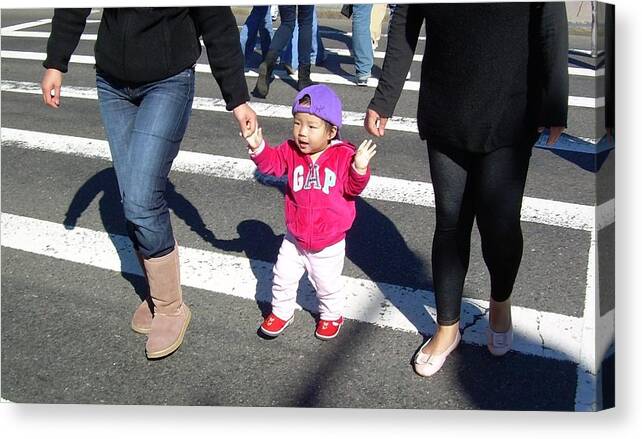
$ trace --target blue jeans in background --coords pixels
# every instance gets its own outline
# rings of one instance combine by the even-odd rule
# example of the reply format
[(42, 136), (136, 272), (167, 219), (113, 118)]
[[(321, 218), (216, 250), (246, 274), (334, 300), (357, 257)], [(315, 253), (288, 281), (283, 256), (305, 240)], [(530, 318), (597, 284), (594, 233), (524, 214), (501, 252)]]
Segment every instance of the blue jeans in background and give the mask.
[[(318, 22), (317, 21), (316, 6), (313, 15), (312, 28), (311, 51), (310, 64), (321, 65), (326, 59), (325, 49), (322, 40), (318, 31)], [(281, 52), (281, 61), (283, 64), (291, 66), (292, 70), (295, 71), (298, 69), (298, 21), (295, 26), (292, 38), (285, 49)]]
[(129, 236), (132, 240), (135, 249), (147, 258), (161, 256), (170, 252), (175, 244), (165, 193), (169, 173), (187, 127), (193, 101), (195, 76), (193, 68), (189, 68), (169, 78), (141, 85), (126, 84), (101, 73), (97, 73), (96, 80), (100, 110), (116, 174)]
[(254, 50), (256, 43), (257, 31), (260, 39), (262, 57), (264, 57), (269, 49), (274, 32), (271, 19), (270, 6), (254, 6), (247, 18), (240, 32), (240, 38), (241, 48), (247, 64)]
[(297, 54), (298, 64), (310, 64), (310, 58), (312, 42), (312, 25), (314, 13), (314, 5), (307, 5), (291, 6), (287, 5), (285, 6), (279, 6), (279, 14), (281, 18), (281, 23), (274, 35), (269, 49), (279, 53), (288, 45), (292, 37), (295, 28), (298, 24), (298, 30), (297, 34), (298, 38), (297, 45), (298, 52)]
[(373, 66), (373, 52), (370, 28), (372, 4), (354, 4), (352, 16), (352, 45), (356, 74), (357, 79), (369, 78), (371, 74), (371, 70)]

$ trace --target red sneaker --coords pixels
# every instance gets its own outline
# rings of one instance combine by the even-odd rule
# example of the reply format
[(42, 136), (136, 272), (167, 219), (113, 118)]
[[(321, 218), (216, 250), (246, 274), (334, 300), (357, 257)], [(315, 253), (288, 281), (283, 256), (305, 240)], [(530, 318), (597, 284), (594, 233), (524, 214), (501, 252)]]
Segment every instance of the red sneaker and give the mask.
[(260, 329), (264, 334), (275, 337), (285, 330), (286, 327), (293, 321), (293, 317), (286, 321), (279, 318), (272, 313), (270, 313), (265, 319), (261, 325)]
[(337, 320), (332, 321), (320, 319), (317, 325), (315, 335), (319, 338), (324, 340), (328, 340), (333, 338), (337, 336), (344, 321), (343, 317), (341, 317)]

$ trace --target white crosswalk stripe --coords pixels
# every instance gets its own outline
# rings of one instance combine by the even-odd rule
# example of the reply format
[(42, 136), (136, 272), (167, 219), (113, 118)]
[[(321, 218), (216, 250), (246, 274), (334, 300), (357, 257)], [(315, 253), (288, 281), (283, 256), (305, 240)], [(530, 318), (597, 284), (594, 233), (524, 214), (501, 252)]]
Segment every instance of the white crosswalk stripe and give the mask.
[[(33, 27), (28, 23), (14, 27), (1, 28), (1, 35), (5, 37), (24, 38), (34, 38), (45, 39), (49, 37), (50, 32), (42, 31), (24, 31), (19, 29)], [(604, 76), (604, 68), (595, 69), (578, 67), (569, 67), (568, 71), (569, 75), (582, 76)], [(325, 47), (326, 52), (339, 56), (348, 57), (353, 57), (349, 49), (344, 49)], [(97, 34), (82, 33), (81, 40), (86, 41), (96, 41)], [(376, 59), (385, 59), (385, 52), (374, 50), (372, 56)], [(417, 54), (413, 56), (413, 62), (423, 62), (423, 55)], [(324, 35), (329, 35), (340, 34), (350, 36), (352, 33), (328, 32), (320, 32)], [(48, 24), (52, 20), (43, 20), (43, 23), (38, 22), (38, 25), (43, 24)]]
[[(289, 119), (292, 117), (291, 106), (258, 102), (250, 102), (249, 104), (259, 116), (275, 118)], [(40, 95), (42, 92), (39, 84), (31, 82), (14, 81), (8, 80), (2, 82), (1, 91), (21, 93), (36, 94)], [(387, 130), (418, 133), (416, 118), (392, 116), (389, 120), (386, 126)], [(195, 97), (193, 104), (194, 109), (206, 111), (227, 112), (224, 100), (211, 98), (199, 97)], [(61, 92), (63, 97), (69, 97), (83, 99), (97, 99), (97, 93), (95, 88), (91, 87), (85, 87), (63, 86)], [(365, 117), (364, 113), (348, 111), (342, 111), (342, 121), (343, 125), (352, 126), (363, 126)]]
[[(521, 220), (565, 228), (591, 231), (596, 227), (600, 229), (614, 222), (614, 213), (612, 201), (597, 207), (529, 197), (524, 197)], [(106, 141), (102, 140), (2, 128), (2, 147), (13, 145), (23, 148), (56, 152), (110, 160), (109, 148)], [(173, 170), (239, 180), (255, 180), (255, 166), (251, 160), (212, 155), (182, 150), (173, 163)], [(389, 201), (430, 207), (434, 207), (434, 192), (430, 183), (375, 176), (371, 180), (361, 197), (385, 201)]]
[[(318, 73), (313, 72), (310, 77), (312, 81), (319, 83), (352, 86), (356, 86), (353, 75), (345, 75)], [(1, 57), (8, 59), (39, 60), (44, 61), (47, 54), (39, 52), (29, 52), (6, 50), (1, 50)], [(604, 106), (604, 97), (595, 98), (570, 96), (568, 102), (570, 106), (589, 108), (598, 108)], [(95, 60), (94, 56), (79, 55), (72, 55), (69, 63), (78, 64), (95, 65)], [(274, 74), (275, 78), (280, 79), (284, 79), (289, 78), (295, 80), (299, 79), (297, 74), (289, 75), (285, 70), (275, 69)], [(406, 80), (402, 90), (409, 91), (419, 91), (420, 83), (417, 81)], [(212, 73), (209, 64), (198, 63), (195, 70), (200, 73)], [(378, 84), (378, 79), (372, 77), (368, 79), (367, 87), (376, 88)], [(245, 76), (251, 78), (259, 76), (254, 70), (246, 70)]]
[[(2, 246), (105, 269), (142, 275), (128, 237), (76, 227), (68, 231), (63, 225), (26, 217), (2, 213)], [(346, 290), (348, 294), (344, 317), (393, 329), (428, 334), (433, 333), (436, 315), (433, 292), (419, 290), (344, 276)], [(271, 280), (272, 264), (260, 261), (251, 261), (245, 258), (190, 248), (180, 247), (181, 263), (181, 277), (183, 285), (215, 293), (222, 293), (255, 301), (257, 283)], [(515, 306), (513, 310), (514, 330), (516, 334), (514, 349), (523, 353), (561, 360), (579, 361), (582, 322), (579, 318), (523, 308)], [(486, 314), (488, 302), (479, 300), (465, 299), (462, 326), (479, 320), (464, 332), (463, 341), (485, 346), (485, 322), (478, 317)], [(314, 311), (316, 306), (311, 285), (306, 285), (302, 302), (304, 308)], [(269, 291), (262, 291), (259, 300), (269, 301)]]

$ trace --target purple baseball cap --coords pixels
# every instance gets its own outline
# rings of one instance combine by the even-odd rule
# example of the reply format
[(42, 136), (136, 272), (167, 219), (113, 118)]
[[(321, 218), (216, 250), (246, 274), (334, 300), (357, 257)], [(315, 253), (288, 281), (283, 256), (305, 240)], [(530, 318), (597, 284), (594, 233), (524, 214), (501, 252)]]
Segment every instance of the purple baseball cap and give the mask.
[[(335, 126), (339, 129), (342, 124), (342, 105), (340, 99), (332, 89), (325, 85), (321, 84), (315, 84), (307, 87), (301, 90), (296, 96), (292, 108), (292, 114), (299, 112), (312, 114), (326, 121)], [(301, 99), (307, 95), (310, 97), (310, 106), (305, 106), (300, 103)]]

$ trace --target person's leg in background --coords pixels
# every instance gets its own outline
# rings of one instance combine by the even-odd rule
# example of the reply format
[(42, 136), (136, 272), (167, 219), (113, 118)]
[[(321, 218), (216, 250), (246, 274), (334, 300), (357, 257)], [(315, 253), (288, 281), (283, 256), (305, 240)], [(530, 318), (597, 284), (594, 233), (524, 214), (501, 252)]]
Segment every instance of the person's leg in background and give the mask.
[(263, 61), (259, 67), (259, 75), (253, 93), (256, 97), (264, 98), (268, 96), (270, 82), (277, 59), (283, 48), (285, 48), (291, 38), (296, 22), (296, 14), (297, 6), (283, 5), (279, 7), (279, 13), (281, 17), (281, 24), (274, 34), (268, 51)]
[(311, 63), (312, 63), (318, 66), (324, 63), (327, 55), (326, 54), (324, 45), (321, 36), (319, 29), (318, 22), (317, 10), (316, 5), (314, 8), (312, 26), (312, 40)]
[(384, 3), (376, 3), (378, 4), (373, 4), (372, 8), (370, 30), (373, 49), (374, 50), (378, 47), (378, 43), (380, 39), (381, 35), (383, 21), (386, 15), (387, 5)]
[(372, 43), (370, 35), (370, 27), (372, 4), (354, 4), (352, 16), (352, 46), (355, 65), (355, 76), (357, 85), (363, 86), (367, 85), (367, 81), (370, 77), (373, 64), (373, 52)]
[[(250, 63), (255, 47), (257, 34), (259, 31), (263, 32), (263, 21), (269, 10), (269, 6), (254, 6), (252, 9), (239, 33), (240, 33), (240, 39), (241, 49), (244, 55), (246, 64)], [(264, 43), (262, 33), (261, 36), (261, 42), (262, 48)], [(264, 51), (262, 55), (266, 55)]]
[(282, 64), (284, 68), (288, 74), (292, 75), (296, 73), (298, 69), (298, 23), (296, 23), (294, 29), (292, 36), (285, 49), (281, 52), (280, 59)]
[(262, 61), (264, 60), (270, 47), (272, 38), (274, 34), (274, 30), (272, 25), (272, 21), (269, 7), (265, 5), (265, 13), (260, 24), (259, 28), (259, 32), (262, 55)]
[[(292, 38), (281, 54), (281, 60), (284, 67), (288, 74), (292, 75), (296, 73), (298, 69), (298, 22), (296, 23)], [(325, 49), (319, 32), (318, 31), (318, 21), (316, 13), (316, 5), (313, 17), (312, 28), (311, 53), (310, 64), (322, 65), (326, 58)]]
[(314, 5), (301, 5), (297, 7), (297, 22), (299, 27), (298, 36), (298, 59), (299, 63), (297, 88), (300, 90), (313, 84), (310, 78), (311, 60), (312, 32), (312, 25), (314, 13)]

